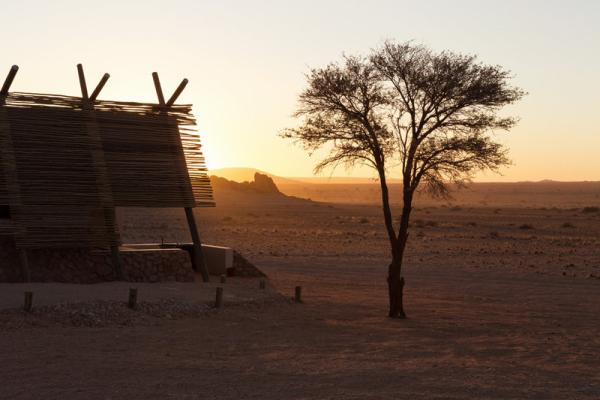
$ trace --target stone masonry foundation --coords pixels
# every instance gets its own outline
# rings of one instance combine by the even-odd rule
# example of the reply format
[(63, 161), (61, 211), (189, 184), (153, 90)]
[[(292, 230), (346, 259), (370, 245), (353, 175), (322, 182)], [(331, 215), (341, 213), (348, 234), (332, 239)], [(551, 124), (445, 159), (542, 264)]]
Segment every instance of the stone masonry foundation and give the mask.
[[(114, 280), (113, 270), (109, 251), (82, 249), (34, 249), (28, 250), (28, 259), (31, 281), (39, 282), (95, 283)], [(122, 248), (121, 253), (121, 262), (127, 281), (140, 282), (179, 281), (187, 282), (195, 280), (189, 252), (179, 249), (132, 249)], [(8, 237), (0, 237), (0, 282), (22, 282), (21, 266), (17, 250), (12, 239)]]

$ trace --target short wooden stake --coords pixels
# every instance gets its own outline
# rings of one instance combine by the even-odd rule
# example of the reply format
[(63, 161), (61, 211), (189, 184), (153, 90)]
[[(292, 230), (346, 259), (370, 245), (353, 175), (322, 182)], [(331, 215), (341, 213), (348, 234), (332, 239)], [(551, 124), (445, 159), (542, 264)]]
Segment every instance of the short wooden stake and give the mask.
[(223, 284), (227, 283), (226, 282), (226, 275), (222, 274), (220, 277), (220, 282)]
[(25, 291), (27, 292), (24, 292), (24, 311), (29, 312), (31, 312), (33, 303), (33, 292), (29, 291)]
[(302, 287), (300, 286), (296, 286), (295, 289), (295, 296), (294, 298), (295, 302), (300, 303), (302, 303)]
[(137, 306), (137, 295), (138, 293), (137, 288), (130, 288), (129, 291), (128, 303), (128, 307), (131, 309), (135, 309)]
[(266, 284), (265, 280), (260, 280), (259, 284), (259, 288), (262, 290), (264, 290), (266, 288)]
[(223, 304), (223, 287), (217, 287), (216, 289), (215, 308), (222, 308)]

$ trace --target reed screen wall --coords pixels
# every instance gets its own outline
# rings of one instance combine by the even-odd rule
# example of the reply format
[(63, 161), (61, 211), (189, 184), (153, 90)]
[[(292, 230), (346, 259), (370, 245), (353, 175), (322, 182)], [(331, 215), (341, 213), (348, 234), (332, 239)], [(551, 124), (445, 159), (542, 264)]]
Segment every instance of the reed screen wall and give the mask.
[(0, 109), (0, 203), (10, 206), (13, 233), (18, 247), (25, 248), (60, 247), (105, 247), (118, 244), (115, 221), (106, 215), (114, 212), (114, 207), (181, 207), (210, 206), (214, 204), (199, 137), (194, 129), (195, 122), (190, 105), (172, 105), (168, 108), (154, 104), (107, 101), (95, 101), (91, 109), (78, 97), (13, 92), (8, 95)]

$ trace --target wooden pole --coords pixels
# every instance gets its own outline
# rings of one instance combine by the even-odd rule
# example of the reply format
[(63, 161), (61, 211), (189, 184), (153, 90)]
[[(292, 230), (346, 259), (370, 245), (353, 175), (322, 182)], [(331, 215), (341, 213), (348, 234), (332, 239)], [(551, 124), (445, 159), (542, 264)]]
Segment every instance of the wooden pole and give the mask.
[(13, 82), (17, 72), (19, 68), (17, 65), (13, 65), (9, 71), (9, 72), (0, 91), (0, 96), (5, 97), (7, 96), (10, 88)]
[(215, 304), (215, 308), (222, 308), (223, 304), (223, 287), (217, 287), (216, 290)]
[(98, 84), (94, 91), (90, 97), (89, 101), (94, 102), (97, 98), (97, 97), (103, 88), (110, 77), (109, 73), (105, 73)]
[(158, 99), (161, 106), (165, 106), (165, 101), (163, 93), (158, 74), (157, 72), (153, 72), (152, 75)]
[(302, 287), (300, 286), (296, 286), (295, 289), (295, 295), (294, 299), (296, 303), (302, 303)]
[(185, 208), (186, 217), (188, 224), (193, 243), (193, 248), (192, 253), (194, 268), (200, 272), (202, 276), (203, 282), (209, 282), (210, 280), (208, 269), (205, 262), (205, 258), (202, 251), (201, 242), (194, 215), (193, 208), (189, 207)]
[(83, 99), (88, 100), (88, 93), (87, 86), (83, 69), (82, 64), (77, 64), (77, 68), (80, 86), (81, 91)]
[[(200, 271), (204, 282), (209, 282), (210, 278), (204, 255), (202, 250), (200, 237), (192, 207), (185, 207), (185, 213), (193, 243), (192, 252), (192, 264), (195, 271)], [(158, 73), (153, 71), (152, 75), (155, 88), (160, 106), (167, 108), (173, 105), (173, 104), (188, 83), (187, 79), (184, 79), (169, 100), (169, 105), (165, 104), (164, 96)]]
[(184, 78), (173, 94), (167, 102), (166, 105), (167, 107), (171, 107), (175, 102), (187, 85), (189, 80), (185, 79)]
[(137, 298), (138, 292), (137, 288), (130, 288), (129, 290), (128, 303), (128, 307), (131, 309), (135, 309), (137, 306)]
[[(5, 104), (5, 100), (8, 95), (11, 86), (15, 78), (19, 68), (17, 65), (12, 65), (0, 91), (0, 142), (0, 158), (4, 163), (3, 168), (5, 175), (7, 188), (9, 192), (11, 214), (16, 226), (18, 226), (18, 221), (20, 216), (21, 200), (17, 173), (15, 167), (16, 163), (14, 159), (12, 139), (10, 131), (10, 126), (6, 112), (2, 106)], [(24, 282), (29, 282), (31, 278), (27, 251), (23, 248), (19, 248), (19, 258), (21, 270), (21, 275)]]
[(88, 91), (84, 72), (82, 64), (77, 64), (78, 73), (82, 96), (84, 108), (89, 112), (90, 118), (87, 124), (87, 129), (92, 145), (92, 156), (95, 168), (98, 170), (98, 188), (101, 196), (100, 198), (101, 206), (104, 211), (104, 219), (106, 227), (113, 238), (110, 244), (111, 262), (116, 280), (121, 280), (125, 279), (120, 256), (119, 245), (114, 243), (119, 241), (119, 236), (116, 230), (116, 215), (105, 161), (102, 146), (102, 141), (98, 129), (94, 111), (94, 106), (93, 102), (105, 85), (111, 75), (105, 73), (96, 88), (92, 94), (92, 98), (88, 98)]
[(24, 292), (24, 311), (29, 312), (31, 312), (33, 304), (33, 292), (29, 291), (25, 291), (27, 292)]

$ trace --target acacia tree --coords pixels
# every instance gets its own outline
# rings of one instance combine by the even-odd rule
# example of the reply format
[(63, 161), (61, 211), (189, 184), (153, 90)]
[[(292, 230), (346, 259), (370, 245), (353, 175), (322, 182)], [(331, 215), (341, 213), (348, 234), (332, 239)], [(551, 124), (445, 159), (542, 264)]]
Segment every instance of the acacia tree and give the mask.
[[(328, 167), (343, 164), (349, 168), (360, 163), (376, 169), (379, 178), (383, 215), (391, 253), (387, 276), (389, 299), (389, 317), (404, 318), (402, 262), (409, 234), (409, 222), (415, 193), (421, 186), (437, 196), (448, 196), (448, 184), (466, 184), (478, 170), (496, 170), (509, 162), (505, 148), (494, 140), (493, 131), (510, 129), (517, 121), (511, 117), (502, 117), (497, 114), (504, 106), (514, 103), (525, 94), (522, 90), (509, 84), (511, 75), (500, 66), (484, 65), (474, 57), (446, 51), (437, 54), (428, 48), (407, 43), (387, 42), (367, 57), (344, 56), (342, 63), (333, 63), (324, 68), (312, 69), (307, 76), (308, 87), (300, 94), (296, 117), (302, 119), (299, 127), (283, 131), (282, 136), (296, 140), (310, 152), (324, 147), (330, 149), (329, 154), (314, 167), (316, 173)], [(400, 170), (403, 184), (401, 213), (395, 225), (386, 178), (393, 166)]]

